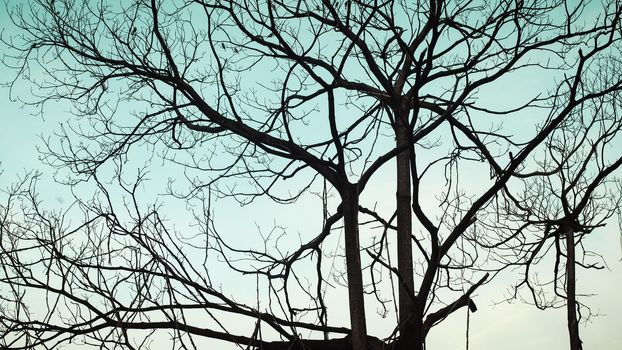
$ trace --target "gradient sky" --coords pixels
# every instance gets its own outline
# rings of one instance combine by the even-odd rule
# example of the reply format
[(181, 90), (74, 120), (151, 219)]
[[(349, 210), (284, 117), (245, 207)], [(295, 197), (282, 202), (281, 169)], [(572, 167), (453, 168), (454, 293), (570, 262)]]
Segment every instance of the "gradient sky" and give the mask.
[[(475, 300), (478, 305), (478, 311), (470, 316), (470, 349), (503, 349), (507, 350), (540, 349), (560, 350), (568, 348), (566, 326), (565, 309), (541, 311), (518, 300), (511, 303), (499, 303), (509, 295), (507, 288), (516, 276), (504, 275), (478, 290)], [(0, 186), (5, 187), (21, 174), (34, 168), (46, 174), (40, 192), (44, 205), (61, 206), (68, 200), (64, 189), (51, 181), (52, 170), (40, 162), (37, 147), (42, 145), (41, 139), (52, 135), (62, 121), (68, 118), (70, 108), (61, 104), (49, 105), (42, 117), (38, 110), (9, 100), (9, 87), (1, 86), (0, 94), (0, 168), (3, 172), (0, 176)], [(591, 248), (604, 256), (608, 264), (608, 269), (578, 274), (578, 287), (580, 292), (594, 295), (580, 299), (600, 314), (580, 326), (585, 349), (596, 349), (611, 350), (622, 349), (622, 334), (619, 329), (622, 324), (622, 267), (620, 245), (620, 234), (616, 221), (606, 227), (595, 231), (587, 240)], [(455, 313), (441, 325), (434, 328), (428, 338), (428, 349), (464, 349), (465, 325), (466, 312), (463, 310)], [(4, 30), (4, 37), (12, 33), (3, 5), (0, 9), (0, 25)], [(5, 66), (0, 66), (0, 81), (5, 82), (15, 74)], [(28, 96), (31, 92), (25, 88), (12, 91), (13, 96)], [(375, 196), (390, 192), (392, 198), (393, 188), (377, 188)], [(371, 323), (369, 327), (371, 333), (378, 332), (384, 325)], [(539, 77), (523, 77), (522, 83), (532, 82)], [(218, 210), (236, 212), (234, 204), (227, 204), (233, 207)], [(289, 208), (294, 212), (300, 208)], [(182, 211), (183, 207), (172, 209)], [(344, 317), (348, 313), (343, 309)]]

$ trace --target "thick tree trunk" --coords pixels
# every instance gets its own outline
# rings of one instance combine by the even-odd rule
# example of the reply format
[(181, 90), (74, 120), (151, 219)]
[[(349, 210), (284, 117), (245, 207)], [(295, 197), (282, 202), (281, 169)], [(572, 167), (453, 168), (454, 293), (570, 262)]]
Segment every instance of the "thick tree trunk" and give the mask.
[(425, 334), (423, 324), (423, 315), (418, 313), (414, 313), (411, 318), (411, 319), (407, 324), (407, 328), (405, 327), (402, 334), (400, 336), (398, 343), (398, 350), (424, 350)]
[(411, 139), (409, 133), (408, 110), (396, 112), (396, 147), (406, 148), (397, 156), (396, 163), (397, 180), (396, 203), (397, 237), (398, 271), (400, 276), (399, 297), (399, 311), (400, 335), (399, 350), (410, 348), (417, 342), (416, 336), (415, 303), (413, 299), (414, 289), (412, 246), (412, 223), (410, 169), (409, 143)]
[(367, 336), (363, 288), (362, 268), (360, 258), (359, 232), (358, 219), (358, 203), (359, 195), (356, 185), (348, 184), (342, 193), (344, 226), (348, 289), (351, 327), (352, 331), (352, 350), (361, 350), (366, 349), (366, 340)]
[(579, 332), (577, 316), (576, 289), (575, 262), (574, 232), (572, 228), (569, 227), (565, 229), (567, 253), (566, 266), (566, 272), (567, 312), (567, 317), (570, 345), (570, 350), (581, 350), (582, 348)]

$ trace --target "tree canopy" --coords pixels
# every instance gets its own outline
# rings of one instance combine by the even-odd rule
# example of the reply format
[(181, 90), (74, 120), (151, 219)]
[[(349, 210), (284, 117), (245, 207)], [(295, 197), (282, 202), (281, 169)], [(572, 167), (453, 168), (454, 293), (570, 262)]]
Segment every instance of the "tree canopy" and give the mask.
[[(9, 16), (18, 35), (1, 37), (8, 49), (2, 62), (16, 70), (12, 88), (26, 84), (33, 94), (11, 96), (44, 111), (55, 103), (71, 103), (70, 117), (46, 140), (41, 159), (56, 170), (56, 179), (72, 189), (73, 205), (64, 211), (44, 209), (36, 196), (36, 173), (20, 179), (7, 192), (0, 210), (1, 345), (12, 349), (53, 348), (71, 342), (111, 348), (141, 348), (166, 342), (172, 348), (198, 348), (207, 339), (218, 339), (243, 346), (269, 349), (306, 348), (362, 349), (394, 346), (400, 349), (423, 349), (428, 331), (461, 307), (477, 311), (473, 294), (504, 269), (519, 271), (513, 294), (526, 293), (539, 308), (566, 306), (571, 350), (582, 348), (577, 323), (589, 308), (576, 299), (576, 268), (601, 268), (581, 242), (594, 230), (606, 224), (620, 206), (620, 184), (615, 175), (622, 162), (620, 148), (622, 71), (620, 46), (622, 5), (617, 1), (420, 1), (223, 1), (103, 1), (38, 0), (13, 6)], [(393, 329), (381, 339), (369, 336), (368, 318), (377, 309)], [(344, 322), (331, 311), (340, 303), (326, 296), (343, 289), (340, 302), (348, 301), (349, 319)], [(274, 221), (252, 231), (236, 232), (234, 223), (267, 219)], [(242, 216), (222, 214), (232, 201), (250, 209)], [(552, 273), (545, 281), (532, 272), (537, 264)], [(168, 212), (168, 201), (180, 201), (186, 210)], [(226, 266), (233, 276), (213, 278), (214, 271)], [(154, 193), (167, 193), (150, 203), (144, 199)], [(29, 308), (37, 298), (42, 310)]]

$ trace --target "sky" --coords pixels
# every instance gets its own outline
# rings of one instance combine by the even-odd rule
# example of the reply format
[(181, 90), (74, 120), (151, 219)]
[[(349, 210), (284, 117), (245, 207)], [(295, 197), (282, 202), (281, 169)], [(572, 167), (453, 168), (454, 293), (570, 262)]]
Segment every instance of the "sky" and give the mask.
[[(478, 306), (478, 311), (470, 316), (469, 349), (567, 349), (567, 338), (565, 309), (539, 310), (518, 300), (511, 302), (503, 302), (509, 294), (508, 287), (515, 277), (510, 274), (505, 274), (478, 290), (474, 299)], [(43, 146), (43, 138), (52, 137), (63, 121), (71, 117), (71, 107), (61, 104), (51, 104), (46, 107), (45, 114), (41, 115), (37, 109), (12, 100), (8, 96), (27, 96), (32, 92), (21, 86), (11, 91), (8, 86), (0, 86), (0, 184), (3, 188), (26, 172), (36, 169), (44, 174), (44, 185), (40, 189), (40, 196), (46, 206), (61, 206), (71, 199), (64, 187), (52, 181), (53, 169), (41, 162), (38, 149)], [(622, 304), (619, 299), (622, 288), (622, 253), (620, 249), (620, 234), (617, 222), (613, 221), (609, 225), (594, 232), (587, 240), (590, 247), (603, 255), (607, 263), (607, 268), (598, 271), (580, 272), (577, 279), (579, 292), (592, 295), (580, 299), (599, 314), (580, 326), (585, 349), (622, 350), (622, 334), (618, 331), (622, 320)], [(432, 330), (427, 341), (427, 349), (444, 349), (449, 350), (465, 348), (465, 327), (466, 309), (453, 314), (443, 323)], [(223, 202), (220, 212), (228, 212), (229, 217), (235, 217), (239, 209), (234, 202)], [(3, 7), (0, 11), (0, 24), (4, 31), (3, 36), (11, 34), (10, 24)], [(4, 65), (0, 69), (1, 82), (7, 82), (15, 73)], [(379, 186), (372, 195), (382, 199), (389, 192), (392, 199), (393, 189)], [(525, 84), (525, 89), (542, 77), (533, 76), (521, 79), (518, 88)], [(305, 209), (299, 206), (282, 207), (283, 212), (291, 216)], [(229, 228), (246, 228), (258, 223), (233, 222)], [(370, 332), (379, 332), (383, 327), (379, 320), (369, 326)], [(172, 213), (182, 213), (185, 207), (169, 207)], [(272, 217), (268, 216), (263, 224), (268, 225)], [(171, 174), (159, 174), (154, 170), (157, 176), (166, 177)], [(345, 308), (341, 318), (347, 317)], [(499, 99), (509, 97), (499, 95)], [(309, 225), (313, 221), (308, 217)]]

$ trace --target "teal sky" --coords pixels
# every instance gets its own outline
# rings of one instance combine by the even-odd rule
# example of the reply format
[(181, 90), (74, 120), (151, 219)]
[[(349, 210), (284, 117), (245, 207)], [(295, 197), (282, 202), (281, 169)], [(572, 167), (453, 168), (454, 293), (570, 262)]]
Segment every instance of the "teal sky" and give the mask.
[[(511, 303), (501, 303), (509, 294), (507, 287), (517, 277), (507, 272), (479, 290), (475, 299), (479, 310), (470, 316), (470, 349), (503, 349), (507, 350), (540, 349), (560, 350), (568, 348), (564, 309), (541, 311), (518, 300)], [(64, 187), (52, 181), (53, 170), (40, 161), (38, 147), (43, 147), (42, 139), (52, 137), (62, 122), (71, 118), (71, 106), (61, 103), (49, 103), (42, 116), (39, 109), (8, 99), (10, 93), (14, 99), (23, 96), (27, 98), (32, 92), (23, 83), (11, 91), (7, 86), (0, 86), (0, 183), (4, 188), (25, 172), (36, 169), (44, 174), (39, 190), (44, 206), (61, 207), (71, 201), (71, 196)], [(622, 336), (619, 331), (622, 320), (622, 304), (619, 299), (622, 288), (622, 268), (619, 231), (616, 221), (606, 227), (595, 231), (587, 241), (591, 248), (604, 256), (608, 264), (607, 269), (578, 274), (578, 287), (580, 292), (594, 295), (580, 299), (600, 314), (581, 326), (584, 349), (622, 350)], [(268, 208), (262, 201), (243, 208), (229, 200), (222, 200), (216, 209), (228, 223), (222, 229), (240, 233), (256, 230), (256, 226), (269, 227), (277, 217), (274, 206)], [(464, 350), (465, 312), (458, 312), (432, 330), (428, 339), (428, 349)], [(496, 88), (481, 93), (502, 102), (529, 97), (529, 93), (547, 80), (547, 76), (534, 74), (515, 77), (499, 83)], [(301, 236), (306, 227), (318, 228), (317, 220), (320, 216), (319, 205), (311, 196), (291, 206), (276, 206), (279, 217), (286, 217), (285, 225), (295, 227), (294, 217), (301, 217), (300, 212), (307, 213), (296, 223)], [(365, 197), (369, 203), (381, 203), (393, 199), (393, 184), (389, 181), (366, 190)], [(347, 313), (343, 290), (329, 293), (326, 299), (338, 305), (332, 314), (337, 323), (347, 323)], [(394, 326), (394, 322), (385, 322), (369, 308), (369, 327), (371, 334), (383, 335)], [(180, 173), (170, 173), (174, 168), (154, 162), (149, 164), (152, 180), (159, 183)], [(187, 217), (188, 212), (184, 204), (166, 204), (167, 217)], [(0, 8), (0, 24), (5, 38), (12, 35), (13, 31), (3, 4)], [(10, 68), (0, 65), (0, 83), (8, 82), (15, 74)], [(155, 199), (166, 201), (150, 188), (144, 189), (145, 202)], [(251, 210), (259, 217), (250, 221), (239, 220)], [(238, 283), (236, 279), (223, 271), (221, 277), (223, 281)], [(172, 223), (183, 229), (187, 224), (179, 221)], [(511, 120), (507, 123), (525, 124), (525, 120)], [(382, 172), (377, 176), (390, 178), (392, 173)], [(244, 243), (244, 235), (237, 236), (240, 244)], [(472, 180), (474, 188), (478, 186), (477, 180)], [(224, 349), (227, 345), (214, 342)], [(8, 4), (16, 4), (17, 0), (10, 0)], [(0, 46), (0, 52), (5, 52), (5, 48)]]

